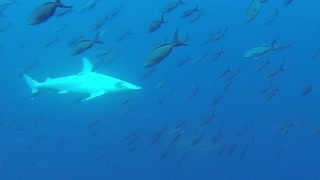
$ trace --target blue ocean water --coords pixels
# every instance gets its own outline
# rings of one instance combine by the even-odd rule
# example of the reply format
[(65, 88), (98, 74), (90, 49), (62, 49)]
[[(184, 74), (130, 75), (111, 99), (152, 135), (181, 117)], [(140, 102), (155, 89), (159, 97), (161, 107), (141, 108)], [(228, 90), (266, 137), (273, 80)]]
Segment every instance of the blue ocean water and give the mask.
[[(75, 180), (129, 180), (133, 179), (204, 180), (218, 179), (237, 180), (304, 179), (320, 180), (319, 155), (320, 126), (319, 103), (319, 42), (318, 38), (320, 31), (318, 0), (294, 1), (283, 7), (284, 0), (261, 2), (261, 8), (255, 18), (248, 22), (246, 16), (251, 0), (237, 1), (199, 1), (187, 0), (172, 11), (164, 14), (164, 21), (160, 28), (148, 33), (148, 28), (153, 21), (160, 19), (164, 7), (173, 0), (154, 1), (78, 0), (61, 0), (66, 5), (73, 5), (72, 10), (59, 17), (53, 16), (38, 25), (30, 25), (27, 20), (36, 7), (46, 2), (41, 0), (20, 1), (1, 0), (0, 35), (0, 82), (1, 86), (0, 127), (0, 180), (54, 180), (58, 179)], [(95, 72), (123, 79), (143, 88), (139, 90), (105, 95), (80, 103), (82, 95), (71, 93), (59, 94), (55, 91), (42, 91), (33, 98), (29, 87), (22, 76), (24, 72), (39, 82), (43, 82), (48, 78), (55, 78), (77, 74), (82, 71), (82, 57), (87, 57), (94, 66), (105, 60)], [(144, 67), (147, 56), (166, 42), (170, 43), (177, 29), (180, 41), (186, 40), (187, 46), (174, 47), (168, 56), (153, 68)], [(70, 40), (81, 35), (83, 39), (92, 40), (98, 31), (103, 44), (96, 44), (79, 55), (71, 56)], [(263, 55), (245, 59), (244, 54), (254, 47), (271, 48)], [(108, 18), (99, 29), (93, 30), (93, 25), (108, 14)], [(182, 14), (196, 7), (200, 10), (186, 18), (181, 18)], [(112, 51), (101, 57), (96, 56), (102, 49)], [(217, 60), (212, 59), (222, 48), (225, 52)], [(222, 32), (226, 33), (215, 41), (212, 36)], [(191, 59), (179, 67), (179, 63), (189, 55)], [(131, 33), (120, 41), (119, 37), (127, 32)], [(274, 22), (269, 20), (278, 9)], [(56, 14), (63, 8), (57, 7)], [(196, 18), (200, 14), (199, 18), (192, 22), (192, 18)], [(270, 46), (275, 39), (275, 47)], [(118, 13), (111, 17), (112, 11)]]

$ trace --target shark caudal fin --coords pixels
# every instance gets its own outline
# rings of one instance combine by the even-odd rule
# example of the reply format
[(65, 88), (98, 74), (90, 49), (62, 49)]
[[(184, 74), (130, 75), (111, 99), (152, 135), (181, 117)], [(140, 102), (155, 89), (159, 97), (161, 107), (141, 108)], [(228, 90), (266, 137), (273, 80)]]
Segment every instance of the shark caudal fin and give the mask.
[(32, 94), (36, 94), (38, 91), (38, 89), (39, 83), (27, 75), (25, 73), (23, 76), (25, 80), (29, 86), (32, 92)]

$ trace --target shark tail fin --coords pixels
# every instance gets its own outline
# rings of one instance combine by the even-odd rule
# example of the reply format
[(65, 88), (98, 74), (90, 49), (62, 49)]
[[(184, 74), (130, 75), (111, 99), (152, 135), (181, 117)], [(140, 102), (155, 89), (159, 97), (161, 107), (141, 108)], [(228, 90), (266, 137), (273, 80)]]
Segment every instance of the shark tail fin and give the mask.
[(32, 92), (32, 94), (34, 94), (38, 93), (38, 89), (39, 83), (33, 79), (29, 76), (25, 74), (23, 76), (30, 88)]

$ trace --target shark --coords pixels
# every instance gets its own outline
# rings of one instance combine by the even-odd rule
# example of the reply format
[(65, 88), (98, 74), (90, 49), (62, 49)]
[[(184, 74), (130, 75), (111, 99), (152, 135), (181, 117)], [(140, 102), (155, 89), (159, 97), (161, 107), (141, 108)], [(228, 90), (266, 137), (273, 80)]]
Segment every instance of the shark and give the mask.
[(87, 58), (83, 57), (83, 68), (81, 72), (77, 74), (63, 77), (55, 78), (48, 78), (43, 82), (38, 82), (26, 74), (22, 75), (30, 88), (33, 95), (35, 95), (42, 89), (53, 90), (57, 90), (59, 94), (72, 93), (84, 94), (89, 95), (85, 97), (80, 101), (87, 101), (101, 96), (106, 94), (110, 94), (132, 90), (138, 90), (142, 89), (141, 87), (108, 75), (98, 73), (92, 71), (92, 65)]

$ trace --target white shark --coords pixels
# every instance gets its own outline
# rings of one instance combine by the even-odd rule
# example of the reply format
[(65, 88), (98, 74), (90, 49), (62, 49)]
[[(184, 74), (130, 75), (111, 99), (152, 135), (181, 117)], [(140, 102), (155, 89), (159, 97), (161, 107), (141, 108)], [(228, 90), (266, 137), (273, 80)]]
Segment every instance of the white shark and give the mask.
[(51, 89), (58, 90), (59, 94), (70, 93), (77, 93), (88, 94), (88, 96), (81, 101), (87, 101), (94, 98), (107, 94), (115, 93), (130, 90), (138, 90), (143, 88), (137, 86), (125, 81), (118, 79), (117, 78), (94, 72), (92, 72), (92, 65), (87, 58), (83, 57), (83, 70), (79, 74), (62, 77), (53, 79), (49, 78), (45, 81), (40, 83), (25, 74), (23, 76), (30, 88), (33, 94), (37, 94), (40, 89)]

